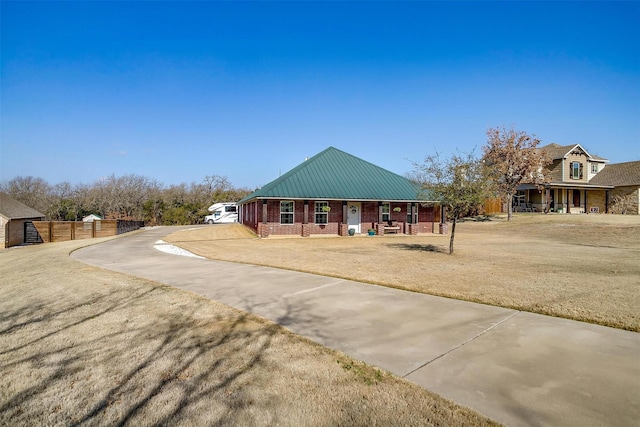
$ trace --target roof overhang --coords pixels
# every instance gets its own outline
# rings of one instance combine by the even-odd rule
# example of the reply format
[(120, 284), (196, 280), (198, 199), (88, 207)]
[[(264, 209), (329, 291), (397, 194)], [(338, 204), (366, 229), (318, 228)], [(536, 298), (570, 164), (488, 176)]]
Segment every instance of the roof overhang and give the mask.
[(282, 197), (261, 196), (242, 201), (241, 205), (256, 200), (296, 200), (303, 201), (307, 200), (310, 201), (314, 200), (321, 201), (333, 201), (356, 202), (372, 202), (414, 203), (419, 203), (423, 204), (428, 203), (440, 203), (440, 201), (421, 200), (411, 199), (413, 200), (399, 199), (368, 199), (346, 198), (337, 198), (315, 197)]
[[(582, 183), (564, 183), (553, 182), (549, 183), (549, 188), (564, 188), (569, 189), (576, 188), (583, 189), (606, 190), (614, 189), (614, 186), (598, 185)], [(536, 185), (532, 184), (523, 184), (525, 185), (518, 186), (518, 190), (536, 190), (540, 188), (544, 188), (545, 184)]]

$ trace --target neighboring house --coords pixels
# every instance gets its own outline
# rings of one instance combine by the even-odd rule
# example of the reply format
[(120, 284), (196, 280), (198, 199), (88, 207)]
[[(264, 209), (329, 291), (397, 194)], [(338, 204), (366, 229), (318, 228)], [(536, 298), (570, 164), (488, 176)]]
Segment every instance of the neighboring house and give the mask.
[(95, 214), (90, 214), (82, 218), (82, 221), (85, 222), (90, 222), (102, 220), (102, 217), (99, 216)]
[[(595, 185), (599, 185), (614, 186), (613, 190), (610, 190), (608, 199), (613, 207), (615, 213), (640, 214), (640, 161), (629, 162), (614, 164), (610, 164), (595, 176), (590, 182)], [(620, 202), (624, 201), (625, 206), (616, 206), (616, 202)]]
[(26, 205), (11, 198), (8, 194), (0, 192), (0, 248), (5, 248), (18, 245), (25, 243), (27, 234), (35, 232), (32, 221), (44, 221), (45, 215)]
[(335, 148), (330, 147), (239, 201), (239, 221), (262, 237), (273, 235), (294, 235), (307, 237), (311, 235), (341, 235), (367, 233), (372, 227), (378, 234), (393, 233), (415, 234), (439, 232), (447, 227), (439, 227), (443, 215), (439, 203), (420, 198), (420, 189), (408, 179), (379, 167)]
[[(526, 184), (521, 186), (514, 200), (515, 210), (530, 210), (542, 212), (548, 208), (550, 212), (571, 213), (602, 213), (611, 211), (611, 205), (614, 195), (633, 193), (634, 189), (637, 195), (640, 178), (637, 166), (640, 162), (633, 162), (618, 164), (609, 164), (609, 160), (591, 154), (579, 144), (561, 146), (557, 144), (549, 144), (538, 149), (546, 152), (550, 159), (547, 169), (548, 184), (541, 186)], [(627, 167), (621, 165), (632, 165)]]

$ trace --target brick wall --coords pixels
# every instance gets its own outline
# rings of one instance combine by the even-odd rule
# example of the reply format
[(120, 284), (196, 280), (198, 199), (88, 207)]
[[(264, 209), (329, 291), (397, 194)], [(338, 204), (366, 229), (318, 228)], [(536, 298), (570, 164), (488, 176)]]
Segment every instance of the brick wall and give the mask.
[(14, 219), (9, 222), (8, 227), (8, 239), (5, 237), (8, 241), (7, 247), (19, 245), (25, 242), (24, 238), (24, 234), (25, 222), (30, 221), (27, 219)]
[[(268, 200), (266, 204), (267, 210), (267, 223), (262, 222), (264, 205), (262, 201), (254, 202), (242, 206), (243, 217), (242, 221), (244, 225), (252, 229), (263, 238), (271, 235), (298, 236), (323, 235), (348, 235), (348, 227), (343, 221), (343, 201), (329, 201), (330, 210), (327, 215), (328, 224), (315, 224), (315, 200), (310, 200), (307, 205), (307, 218), (305, 218), (305, 203), (301, 200), (294, 200), (293, 217), (294, 215), (294, 224), (280, 224), (280, 200)], [(390, 219), (403, 225), (399, 233), (431, 233), (435, 231), (433, 225), (439, 215), (439, 207), (418, 205), (417, 212), (418, 224), (414, 224), (410, 230), (407, 225), (408, 203), (390, 203)], [(380, 207), (379, 202), (361, 202), (361, 224), (363, 232), (371, 228), (379, 227)], [(399, 213), (392, 210), (396, 207), (400, 207)]]
[(0, 248), (15, 246), (25, 243), (25, 223), (32, 221), (34, 219), (18, 219), (8, 220), (4, 217), (0, 217)]
[(265, 223), (259, 223), (259, 233), (261, 237), (266, 237), (270, 235), (293, 235), (302, 236), (302, 223), (288, 224), (282, 224), (273, 222)]
[(596, 191), (588, 190), (587, 193), (587, 212), (590, 213), (592, 208), (597, 208), (599, 213), (606, 213), (606, 193), (604, 190), (600, 190)]
[(0, 249), (8, 246), (7, 243), (8, 243), (7, 239), (8, 239), (7, 233), (8, 225), (8, 220), (0, 215)]

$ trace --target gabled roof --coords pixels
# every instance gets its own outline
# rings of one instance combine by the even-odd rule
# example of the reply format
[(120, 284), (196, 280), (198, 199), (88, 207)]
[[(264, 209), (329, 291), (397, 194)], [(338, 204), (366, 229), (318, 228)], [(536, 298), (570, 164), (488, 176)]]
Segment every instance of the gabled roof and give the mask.
[(7, 193), (0, 192), (0, 214), (9, 219), (41, 218), (46, 216), (45, 215), (26, 205), (12, 198)]
[(305, 161), (296, 167), (238, 202), (242, 203), (254, 199), (298, 199), (343, 200), (393, 201), (412, 201), (425, 200), (419, 198), (420, 188), (408, 179), (349, 154), (333, 147), (330, 147)]
[(634, 161), (624, 163), (610, 164), (605, 167), (594, 177), (590, 180), (589, 184), (616, 186), (640, 186), (640, 161)]
[(552, 160), (565, 158), (573, 151), (578, 148), (582, 151), (592, 160), (606, 162), (609, 160), (593, 155), (589, 154), (580, 144), (575, 144), (562, 146), (552, 143), (545, 146), (539, 147), (539, 149), (545, 151), (549, 156)]

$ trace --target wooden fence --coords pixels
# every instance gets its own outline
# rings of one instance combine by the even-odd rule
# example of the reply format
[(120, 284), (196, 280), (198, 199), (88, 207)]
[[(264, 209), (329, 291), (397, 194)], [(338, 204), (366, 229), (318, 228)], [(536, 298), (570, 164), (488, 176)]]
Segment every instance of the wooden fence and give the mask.
[(136, 230), (144, 226), (144, 221), (114, 220), (98, 220), (91, 222), (59, 221), (32, 221), (33, 230), (25, 230), (25, 237), (28, 241), (25, 243), (31, 243), (56, 242), (113, 236)]
[(504, 211), (503, 209), (502, 202), (499, 198), (494, 198), (496, 199), (487, 199), (483, 204), (483, 212), (485, 215), (496, 214), (500, 213)]

